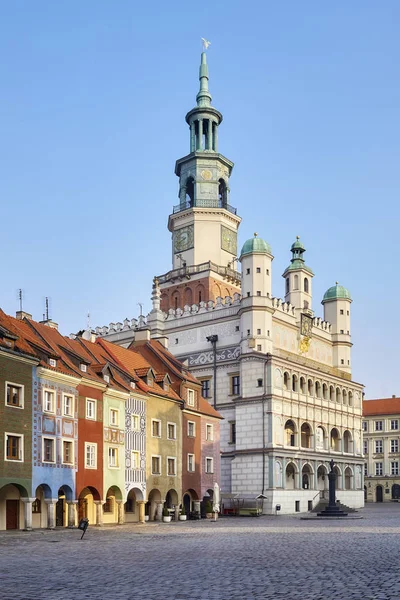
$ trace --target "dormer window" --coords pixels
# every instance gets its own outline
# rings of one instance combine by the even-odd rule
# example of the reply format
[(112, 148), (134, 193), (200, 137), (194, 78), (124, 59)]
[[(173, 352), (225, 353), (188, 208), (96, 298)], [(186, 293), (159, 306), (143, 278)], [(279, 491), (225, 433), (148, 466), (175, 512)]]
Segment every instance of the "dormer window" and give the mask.
[(187, 393), (187, 402), (189, 406), (194, 406), (194, 390), (189, 389)]
[(81, 371), (86, 373), (87, 371), (87, 365), (83, 363), (80, 364), (80, 369)]
[(57, 367), (57, 360), (55, 359), (49, 358), (49, 365), (52, 367)]
[(133, 389), (137, 388), (136, 387), (136, 385), (134, 381), (131, 381), (130, 383), (130, 387)]
[(110, 382), (110, 378), (109, 375), (104, 375), (103, 378), (106, 383), (109, 383)]
[(147, 384), (149, 387), (153, 387), (154, 382), (153, 377), (149, 375), (147, 378)]

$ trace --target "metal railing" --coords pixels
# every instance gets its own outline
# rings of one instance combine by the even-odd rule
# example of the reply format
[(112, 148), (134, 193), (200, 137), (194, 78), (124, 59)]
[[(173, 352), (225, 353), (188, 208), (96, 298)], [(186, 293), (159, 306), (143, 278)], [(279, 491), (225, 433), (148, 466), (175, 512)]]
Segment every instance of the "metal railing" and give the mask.
[(237, 215), (237, 209), (220, 199), (199, 199), (194, 201), (185, 201), (173, 207), (173, 214), (175, 214), (187, 210), (191, 208), (221, 208), (225, 209), (233, 214)]

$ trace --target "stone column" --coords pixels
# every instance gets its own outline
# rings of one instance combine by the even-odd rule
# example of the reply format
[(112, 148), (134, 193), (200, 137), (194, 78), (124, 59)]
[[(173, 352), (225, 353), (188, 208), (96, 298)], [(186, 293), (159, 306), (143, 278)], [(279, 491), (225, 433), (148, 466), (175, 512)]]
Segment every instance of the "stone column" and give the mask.
[(70, 501), (67, 503), (68, 509), (68, 528), (74, 528), (76, 525), (76, 507), (78, 503), (77, 501)]
[(139, 521), (140, 523), (144, 523), (145, 521), (145, 503), (146, 502), (142, 501), (137, 502), (137, 503), (139, 507)]
[(157, 502), (157, 507), (155, 516), (155, 520), (162, 521), (163, 506), (163, 502), (159, 502), (158, 504)]
[(213, 149), (213, 121), (210, 119), (209, 118), (208, 125), (208, 149), (211, 150)]
[(47, 504), (48, 518), (48, 523), (47, 528), (50, 529), (54, 529), (56, 525), (55, 514), (56, 502), (57, 504), (58, 499), (46, 499), (45, 502)]
[(218, 126), (219, 125), (215, 124), (214, 137), (213, 135), (214, 145), (214, 151), (217, 152), (218, 152)]
[(190, 151), (193, 152), (196, 150), (195, 128), (195, 122), (193, 121), (190, 126)]
[(103, 524), (103, 512), (102, 508), (103, 504), (102, 501), (95, 501), (96, 509), (96, 525), (98, 526), (102, 526)]
[(300, 481), (301, 473), (297, 464), (297, 472), (295, 472), (295, 489), (301, 489)]
[(203, 150), (203, 121), (204, 120), (200, 119), (198, 121), (198, 150)]
[(175, 521), (179, 521), (179, 516), (180, 512), (179, 507), (179, 503), (175, 505)]
[(35, 500), (35, 498), (21, 498), (22, 501), (24, 505), (24, 525), (23, 530), (26, 531), (31, 531), (32, 529), (32, 504)]
[(123, 500), (117, 500), (118, 514), (118, 524), (124, 524), (125, 520), (124, 508), (124, 504)]
[(318, 482), (317, 469), (317, 465), (316, 461), (312, 461), (313, 468), (314, 472), (313, 477), (313, 486), (312, 486), (314, 490), (318, 490)]

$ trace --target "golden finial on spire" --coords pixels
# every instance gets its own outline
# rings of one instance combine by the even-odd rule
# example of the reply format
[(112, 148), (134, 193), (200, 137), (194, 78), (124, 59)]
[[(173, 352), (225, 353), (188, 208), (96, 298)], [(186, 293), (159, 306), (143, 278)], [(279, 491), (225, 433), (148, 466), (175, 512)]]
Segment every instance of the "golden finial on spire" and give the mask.
[(256, 232), (254, 232), (254, 237), (257, 237), (258, 235), (258, 233)]

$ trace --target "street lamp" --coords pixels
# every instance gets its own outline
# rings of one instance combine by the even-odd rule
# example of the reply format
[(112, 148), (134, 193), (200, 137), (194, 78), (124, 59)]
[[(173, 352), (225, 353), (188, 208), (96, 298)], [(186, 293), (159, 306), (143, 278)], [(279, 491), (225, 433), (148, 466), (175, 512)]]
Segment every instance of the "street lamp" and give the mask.
[(208, 336), (207, 335), (206, 340), (212, 344), (213, 350), (213, 374), (214, 372), (213, 379), (213, 397), (214, 395), (213, 403), (215, 410), (217, 405), (216, 398), (216, 393), (217, 387), (216, 383), (217, 365), (216, 344), (218, 340), (218, 335), (214, 334), (215, 335)]

